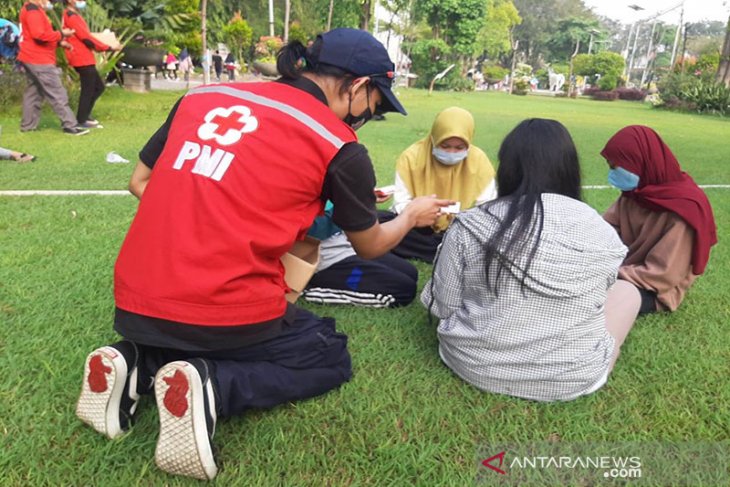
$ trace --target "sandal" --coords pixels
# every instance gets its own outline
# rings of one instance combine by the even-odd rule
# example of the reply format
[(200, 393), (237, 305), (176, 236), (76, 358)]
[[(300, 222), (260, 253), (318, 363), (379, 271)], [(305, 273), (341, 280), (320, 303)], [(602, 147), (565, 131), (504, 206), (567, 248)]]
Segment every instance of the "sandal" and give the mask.
[(21, 163), (33, 162), (36, 158), (35, 156), (26, 153), (22, 153), (16, 158), (15, 159), (16, 162)]

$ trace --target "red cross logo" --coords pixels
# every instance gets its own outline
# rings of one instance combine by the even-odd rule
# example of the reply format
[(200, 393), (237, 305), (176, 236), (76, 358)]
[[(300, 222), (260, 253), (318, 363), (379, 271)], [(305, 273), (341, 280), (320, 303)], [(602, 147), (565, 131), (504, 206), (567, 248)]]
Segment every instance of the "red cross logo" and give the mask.
[(213, 140), (220, 145), (229, 145), (237, 143), (242, 138), (244, 134), (254, 132), (258, 127), (258, 120), (253, 114), (250, 108), (242, 105), (237, 105), (228, 107), (218, 107), (211, 110), (204, 116), (204, 123), (198, 128), (198, 137), (203, 140)]
[(221, 136), (225, 136), (228, 130), (235, 130), (240, 132), (245, 126), (245, 123), (240, 121), (241, 114), (237, 112), (232, 112), (226, 116), (216, 115), (210, 122), (218, 126), (212, 132)]

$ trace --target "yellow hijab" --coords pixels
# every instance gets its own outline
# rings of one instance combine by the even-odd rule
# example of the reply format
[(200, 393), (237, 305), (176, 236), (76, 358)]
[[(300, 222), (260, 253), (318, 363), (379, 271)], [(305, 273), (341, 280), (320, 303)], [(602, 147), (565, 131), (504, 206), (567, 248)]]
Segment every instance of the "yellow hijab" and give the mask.
[[(396, 165), (396, 171), (413, 197), (435, 194), (440, 198), (451, 199), (460, 202), (462, 211), (475, 205), (477, 198), (493, 180), (495, 171), (485, 153), (472, 143), (474, 131), (474, 119), (468, 111), (457, 107), (449, 107), (436, 116), (430, 134), (412, 145), (399, 156)], [(470, 146), (467, 158), (456, 165), (450, 166), (442, 164), (432, 156), (432, 148), (452, 137), (457, 137), (465, 141)], [(434, 231), (442, 232), (447, 228), (451, 219), (443, 215), (433, 226)]]

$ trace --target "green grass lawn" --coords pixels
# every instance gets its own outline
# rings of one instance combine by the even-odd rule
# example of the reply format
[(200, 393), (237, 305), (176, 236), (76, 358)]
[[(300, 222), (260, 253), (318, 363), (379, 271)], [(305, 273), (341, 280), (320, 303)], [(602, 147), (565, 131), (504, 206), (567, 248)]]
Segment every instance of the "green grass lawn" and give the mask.
[[(678, 312), (641, 318), (628, 338), (616, 368), (605, 387), (593, 395), (569, 403), (543, 404), (480, 392), (452, 375), (438, 358), (436, 333), (419, 303), (394, 311), (306, 305), (316, 313), (336, 317), (339, 327), (349, 335), (355, 375), (349, 383), (323, 397), (220, 421), (216, 437), (223, 469), (215, 481), (221, 485), (472, 485), (478, 472), (478, 448), (541, 441), (727, 441), (730, 436), (730, 253), (722, 242), (729, 238), (730, 189), (707, 189), (718, 224), (720, 244), (714, 248), (707, 273), (698, 280)], [(144, 398), (134, 430), (119, 440), (107, 441), (73, 416), (85, 357), (92, 349), (116, 340), (113, 330), (112, 266), (137, 204), (131, 196), (0, 197), (0, 485), (194, 485), (198, 482), (169, 476), (156, 469), (153, 459), (158, 420), (152, 398)], [(627, 124), (644, 123), (657, 129), (699, 184), (729, 184), (730, 120), (660, 111), (636, 103), (507, 96), (499, 93), (453, 94), (403, 90), (401, 96), (410, 116), (387, 115), (387, 121), (368, 124), (359, 134), (371, 152), (381, 184), (391, 184), (394, 160), (402, 149), (427, 133), (436, 111), (455, 104), (470, 109), (477, 120), (476, 143), (495, 161), (500, 141), (517, 122), (528, 117), (557, 118), (569, 128), (581, 153), (585, 184), (605, 184), (607, 167), (597, 153), (616, 130)], [(106, 128), (81, 138), (62, 135), (57, 118), (47, 110), (39, 132), (19, 134), (19, 109), (0, 114), (1, 145), (36, 154), (39, 161), (25, 165), (0, 163), (0, 189), (125, 189), (133, 164), (106, 164), (104, 154), (113, 149), (134, 162), (139, 149), (159, 125), (180, 93), (131, 94), (111, 88), (100, 101), (96, 113)], [(585, 190), (585, 200), (601, 211), (618, 195), (614, 190)], [(424, 284), (431, 267), (419, 264)]]

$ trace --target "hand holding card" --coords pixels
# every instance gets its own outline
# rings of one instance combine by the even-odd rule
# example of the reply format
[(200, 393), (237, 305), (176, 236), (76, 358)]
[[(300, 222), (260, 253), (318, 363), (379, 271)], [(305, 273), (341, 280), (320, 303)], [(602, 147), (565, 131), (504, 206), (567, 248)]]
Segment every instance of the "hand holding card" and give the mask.
[(457, 202), (451, 205), (444, 207), (442, 207), (440, 211), (445, 214), (458, 214), (460, 211), (460, 205), (461, 203), (457, 201)]

